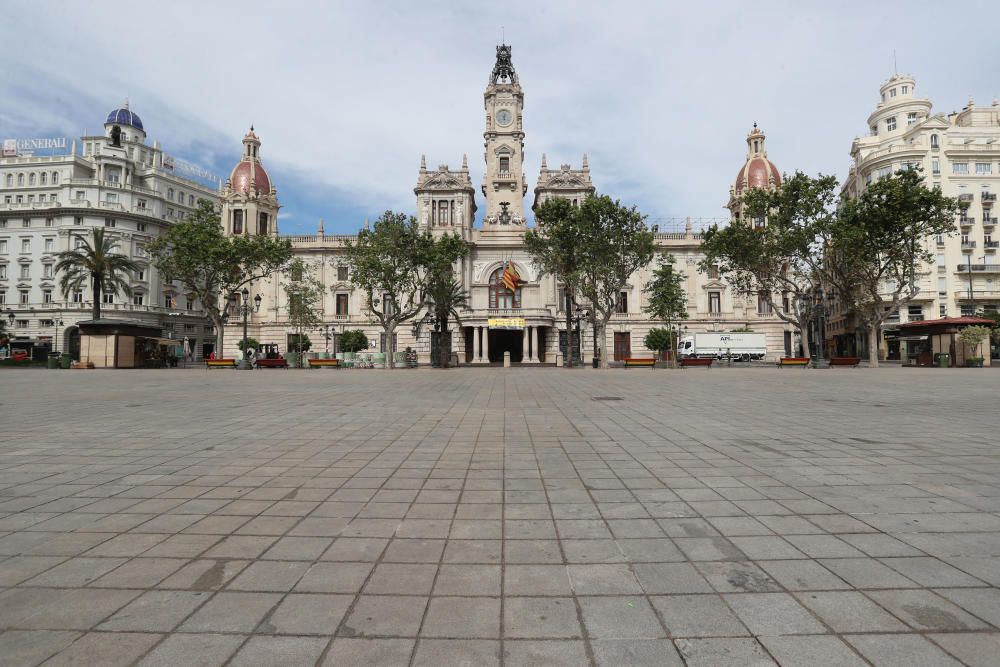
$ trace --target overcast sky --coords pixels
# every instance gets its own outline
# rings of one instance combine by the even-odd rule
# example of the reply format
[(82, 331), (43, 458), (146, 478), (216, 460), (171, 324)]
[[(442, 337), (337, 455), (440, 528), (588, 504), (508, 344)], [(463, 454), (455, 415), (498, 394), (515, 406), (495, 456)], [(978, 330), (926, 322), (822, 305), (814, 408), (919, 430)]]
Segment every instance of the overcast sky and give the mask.
[(282, 233), (313, 233), (322, 216), (327, 233), (352, 231), (387, 208), (415, 213), (414, 187), (421, 153), (432, 168), (445, 163), (456, 169), (467, 152), (481, 213), (483, 94), (503, 29), (525, 94), (527, 208), (543, 151), (551, 167), (569, 161), (576, 167), (587, 152), (597, 190), (636, 205), (652, 219), (719, 217), (746, 151), (745, 136), (755, 120), (766, 133), (769, 158), (782, 170), (845, 175), (852, 138), (864, 132), (881, 83), (897, 69), (917, 77), (917, 94), (932, 98), (935, 113), (961, 108), (970, 97), (984, 106), (1000, 95), (1000, 39), (990, 31), (1000, 24), (1000, 2), (753, 2), (676, 3), (656, 2), (301, 2), (67, 2), (0, 0), (4, 39), (0, 72), (0, 138), (98, 133), (108, 112), (128, 96), (150, 135), (170, 153), (226, 177), (241, 153), (240, 140), (252, 121), (263, 143), (261, 154), (283, 206), (280, 222)]

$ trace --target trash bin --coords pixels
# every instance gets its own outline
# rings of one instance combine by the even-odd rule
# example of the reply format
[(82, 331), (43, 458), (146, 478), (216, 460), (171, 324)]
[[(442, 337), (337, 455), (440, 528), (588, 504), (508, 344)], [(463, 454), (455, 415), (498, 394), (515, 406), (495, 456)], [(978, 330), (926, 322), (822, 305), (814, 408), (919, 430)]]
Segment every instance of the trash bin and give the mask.
[(63, 369), (70, 369), (72, 365), (72, 355), (68, 353), (62, 353), (60, 357), (60, 367)]
[(939, 353), (936, 355), (937, 367), (942, 368), (949, 368), (949, 353)]
[(47, 369), (58, 369), (60, 360), (60, 354), (56, 352), (49, 352), (47, 360)]

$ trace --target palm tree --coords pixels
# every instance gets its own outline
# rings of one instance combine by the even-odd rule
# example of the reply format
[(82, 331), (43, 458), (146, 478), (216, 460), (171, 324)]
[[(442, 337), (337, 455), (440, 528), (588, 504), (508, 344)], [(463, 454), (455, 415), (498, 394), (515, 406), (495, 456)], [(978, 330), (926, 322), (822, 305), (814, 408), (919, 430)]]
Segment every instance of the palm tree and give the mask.
[(106, 289), (116, 295), (121, 291), (127, 296), (131, 296), (132, 292), (129, 282), (129, 274), (137, 272), (140, 267), (125, 255), (114, 252), (118, 247), (118, 242), (114, 237), (105, 236), (105, 228), (93, 228), (91, 240), (81, 236), (74, 237), (82, 242), (77, 248), (59, 253), (59, 260), (55, 268), (56, 273), (62, 273), (60, 285), (64, 295), (68, 295), (72, 291), (80, 291), (87, 278), (91, 278), (93, 302), (92, 316), (94, 320), (101, 319), (101, 295)]
[(459, 282), (449, 277), (431, 281), (425, 294), (425, 304), (428, 311), (433, 314), (440, 328), (440, 343), (438, 347), (440, 368), (447, 368), (449, 360), (450, 345), (446, 345), (444, 341), (450, 341), (448, 326), (449, 318), (453, 316), (460, 327), (461, 321), (459, 310), (468, 308), (468, 295)]

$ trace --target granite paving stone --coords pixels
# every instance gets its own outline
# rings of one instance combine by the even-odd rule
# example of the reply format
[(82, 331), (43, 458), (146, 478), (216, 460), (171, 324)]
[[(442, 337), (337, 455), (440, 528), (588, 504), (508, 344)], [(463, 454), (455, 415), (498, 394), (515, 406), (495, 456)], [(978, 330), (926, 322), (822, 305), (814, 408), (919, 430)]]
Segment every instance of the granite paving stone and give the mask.
[[(1000, 445), (995, 443), (1000, 417), (982, 409), (997, 393), (992, 371), (885, 368), (798, 372), (741, 364), (708, 372), (475, 368), (236, 374), (192, 369), (78, 372), (7, 369), (0, 454), (0, 660), (5, 664), (275, 665), (674, 665), (722, 667), (729, 665), (991, 665), (1000, 651)], [(276, 422), (260, 421), (261, 404), (282, 417)], [(240, 401), (229, 398), (239, 379)]]

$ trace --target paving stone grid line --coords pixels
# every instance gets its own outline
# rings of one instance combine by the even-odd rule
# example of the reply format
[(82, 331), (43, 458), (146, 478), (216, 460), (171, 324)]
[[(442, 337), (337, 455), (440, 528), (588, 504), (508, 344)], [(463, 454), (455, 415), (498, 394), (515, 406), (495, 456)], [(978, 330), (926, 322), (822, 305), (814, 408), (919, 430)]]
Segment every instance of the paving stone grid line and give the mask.
[(995, 407), (1000, 375), (986, 369), (724, 369), (651, 372), (466, 368), (446, 371), (204, 372), (199, 370), (58, 372), (3, 370), (0, 439), (0, 661), (5, 665), (769, 665), (995, 665), (1000, 649), (1000, 420)]

